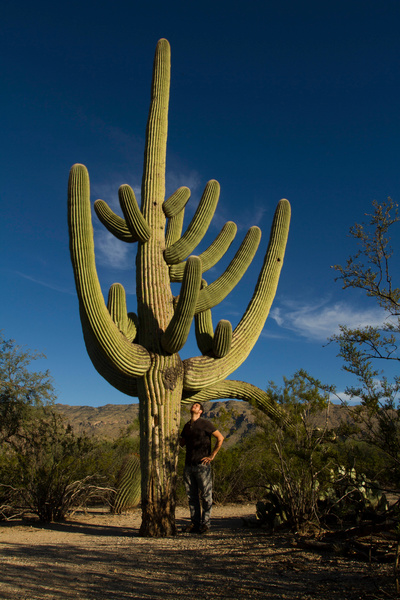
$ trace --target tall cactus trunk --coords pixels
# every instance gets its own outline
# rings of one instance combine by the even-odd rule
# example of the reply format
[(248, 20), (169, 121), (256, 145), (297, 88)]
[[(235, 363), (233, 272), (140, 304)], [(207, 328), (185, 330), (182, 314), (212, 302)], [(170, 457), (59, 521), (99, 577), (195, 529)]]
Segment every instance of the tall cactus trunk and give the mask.
[[(142, 501), (142, 522), (140, 530), (142, 536), (157, 537), (172, 535), (176, 534), (175, 521), (175, 502), (176, 474), (178, 450), (178, 431), (180, 420), (180, 410), (182, 391), (183, 370), (178, 355), (171, 357), (157, 357), (149, 371), (139, 384), (140, 413), (140, 442)], [(170, 374), (169, 378), (165, 378), (166, 373)]]
[(143, 378), (138, 381), (138, 393), (140, 404), (140, 435), (142, 486), (142, 516), (141, 535), (154, 536), (170, 535), (175, 533), (175, 484), (178, 444), (178, 432), (183, 384), (183, 368), (178, 354), (168, 355), (162, 350), (161, 337), (173, 316), (173, 298), (170, 286), (168, 266), (164, 260), (166, 220), (162, 206), (165, 198), (165, 174), (170, 68), (170, 54), (168, 42), (164, 41), (159, 44), (155, 55), (150, 109), (147, 126), (142, 187), (142, 214), (152, 231), (152, 236), (147, 243), (139, 243), (137, 261), (138, 318), (141, 325), (138, 342), (150, 352), (151, 366)]

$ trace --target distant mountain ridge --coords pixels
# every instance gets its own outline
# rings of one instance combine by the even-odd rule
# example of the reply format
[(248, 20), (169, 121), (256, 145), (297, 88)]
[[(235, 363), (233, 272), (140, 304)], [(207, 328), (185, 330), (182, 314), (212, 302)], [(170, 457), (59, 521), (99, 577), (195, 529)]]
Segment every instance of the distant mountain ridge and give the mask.
[[(139, 404), (117, 405), (109, 404), (101, 407), (81, 406), (73, 406), (61, 404), (56, 404), (56, 409), (65, 416), (66, 420), (77, 434), (85, 434), (91, 436), (115, 439), (130, 426), (132, 430), (132, 434), (139, 433)], [(255, 429), (255, 418), (252, 407), (247, 403), (235, 400), (209, 402), (204, 414), (204, 417), (214, 422), (231, 445), (242, 437), (251, 434)], [(182, 406), (182, 422), (190, 419), (189, 406)]]
[[(66, 420), (77, 434), (84, 433), (91, 436), (113, 439), (126, 432), (127, 428), (131, 427), (132, 435), (139, 435), (139, 403), (134, 404), (118, 405), (109, 404), (101, 407), (75, 406), (60, 404), (55, 405), (56, 409), (65, 416)], [(241, 439), (254, 433), (256, 429), (256, 418), (250, 404), (237, 400), (209, 402), (205, 407), (204, 417), (214, 422), (216, 426), (226, 438), (225, 445), (233, 445)], [(330, 405), (329, 425), (333, 427), (337, 426), (341, 420), (348, 420), (348, 414), (340, 405)], [(190, 418), (189, 406), (185, 404), (182, 408), (182, 423)], [(321, 415), (315, 417), (315, 426), (324, 426), (324, 417)]]

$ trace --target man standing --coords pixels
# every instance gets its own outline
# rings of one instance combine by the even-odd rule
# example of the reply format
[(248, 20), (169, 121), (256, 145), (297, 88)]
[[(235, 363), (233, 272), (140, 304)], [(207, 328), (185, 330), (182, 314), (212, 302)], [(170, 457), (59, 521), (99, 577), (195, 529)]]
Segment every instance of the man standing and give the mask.
[[(201, 417), (204, 411), (202, 403), (196, 402), (191, 406), (191, 419), (185, 424), (180, 437), (180, 447), (186, 446), (186, 456), (184, 472), (184, 481), (189, 503), (191, 522), (186, 531), (192, 533), (206, 533), (210, 527), (210, 517), (212, 505), (212, 478), (211, 463), (222, 445), (224, 438), (211, 422)], [(214, 449), (211, 448), (211, 435), (217, 439)]]

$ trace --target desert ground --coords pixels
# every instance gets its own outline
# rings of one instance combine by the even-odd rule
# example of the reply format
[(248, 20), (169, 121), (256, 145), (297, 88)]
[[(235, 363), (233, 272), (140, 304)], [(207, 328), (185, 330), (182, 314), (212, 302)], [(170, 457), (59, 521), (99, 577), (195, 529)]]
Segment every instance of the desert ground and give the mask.
[(387, 560), (374, 560), (372, 555), (363, 557), (359, 553), (305, 549), (300, 537), (293, 533), (269, 533), (263, 528), (247, 526), (254, 523), (255, 505), (237, 505), (214, 507), (212, 530), (205, 535), (183, 533), (182, 529), (188, 522), (188, 509), (178, 506), (177, 519), (180, 533), (173, 538), (149, 539), (139, 537), (140, 511), (119, 515), (111, 515), (104, 509), (79, 510), (65, 522), (45, 525), (33, 520), (7, 522), (0, 525), (0, 553), (1, 561), (0, 600), (36, 600), (75, 599), (84, 600), (161, 599), (204, 600), (244, 598), (248, 600), (263, 599), (277, 600), (285, 599), (374, 600), (397, 597), (394, 565), (395, 543), (385, 540), (384, 544)]

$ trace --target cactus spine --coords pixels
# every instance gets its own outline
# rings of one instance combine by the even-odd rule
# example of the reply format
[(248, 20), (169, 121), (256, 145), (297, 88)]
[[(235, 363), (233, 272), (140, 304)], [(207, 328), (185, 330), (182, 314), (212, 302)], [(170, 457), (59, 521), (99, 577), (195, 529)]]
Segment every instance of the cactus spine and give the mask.
[[(170, 48), (167, 40), (160, 40), (155, 53), (149, 115), (147, 125), (140, 209), (132, 189), (127, 185), (120, 186), (119, 197), (123, 217), (116, 215), (101, 199), (95, 202), (95, 211), (100, 220), (119, 240), (137, 244), (136, 278), (137, 314), (127, 312), (125, 293), (121, 284), (114, 284), (110, 290), (106, 307), (96, 272), (90, 204), (89, 176), (84, 165), (73, 165), (69, 181), (69, 216), (70, 246), (85, 344), (94, 366), (109, 383), (124, 393), (139, 397), (142, 516), (141, 535), (162, 536), (175, 534), (175, 488), (178, 432), (181, 403), (197, 399), (238, 398), (253, 402), (265, 410), (272, 418), (282, 420), (283, 415), (262, 390), (245, 383), (225, 380), (245, 359), (254, 345), (264, 325), (275, 293), (284, 256), (290, 217), (290, 206), (287, 200), (281, 200), (275, 214), (267, 253), (253, 296), (243, 317), (235, 329), (225, 319), (219, 322), (214, 333), (210, 309), (222, 301), (243, 275), (255, 254), (260, 238), (259, 228), (251, 228), (237, 253), (222, 276), (208, 286), (201, 276), (224, 256), (236, 234), (236, 225), (227, 223), (212, 244), (199, 256), (190, 256), (204, 236), (213, 216), (220, 193), (218, 182), (212, 180), (207, 184), (198, 208), (186, 231), (182, 235), (183, 215), (191, 191), (183, 186), (165, 200), (165, 176), (170, 74)], [(178, 353), (184, 344), (194, 320), (200, 356), (181, 361)], [(171, 290), (171, 281), (182, 282), (179, 298), (174, 300)]]

